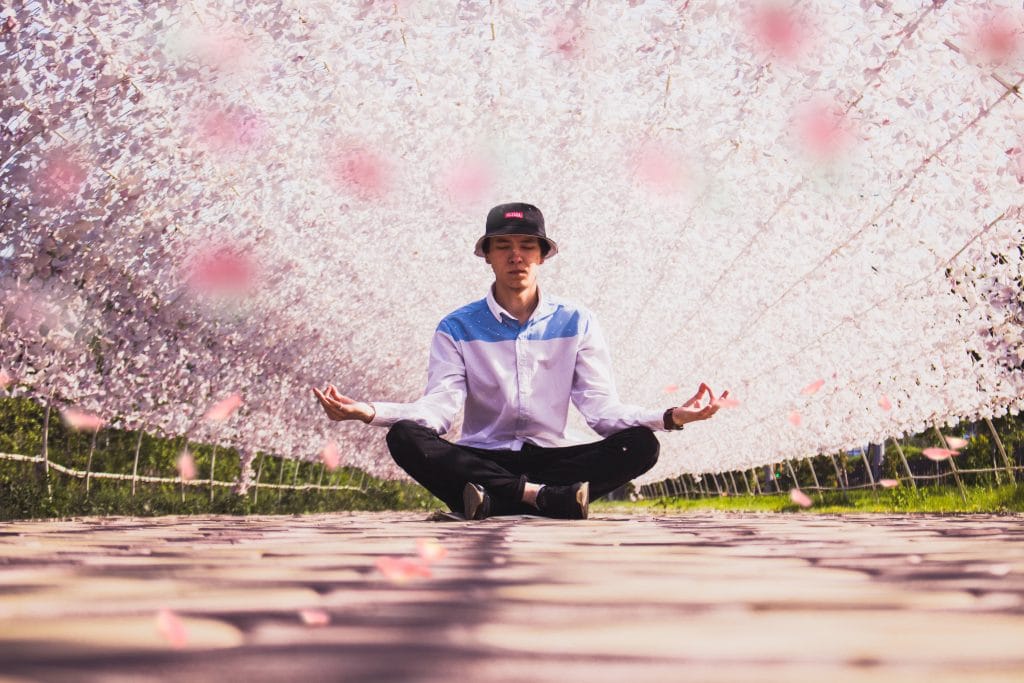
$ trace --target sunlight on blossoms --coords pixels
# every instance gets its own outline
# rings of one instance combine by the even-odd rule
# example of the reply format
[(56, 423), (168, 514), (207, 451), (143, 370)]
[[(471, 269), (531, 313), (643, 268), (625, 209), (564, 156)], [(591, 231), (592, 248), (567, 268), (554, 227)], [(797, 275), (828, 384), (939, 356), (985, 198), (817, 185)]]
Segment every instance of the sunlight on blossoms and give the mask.
[[(423, 393), (432, 335), (444, 315), (485, 295), (494, 273), (472, 253), (490, 205), (521, 200), (540, 206), (560, 254), (540, 267), (541, 292), (585, 305), (601, 324), (621, 401), (662, 414), (707, 381), (721, 409), (713, 420), (661, 435), (659, 463), (637, 482), (750, 467), (847, 449), (954, 423), (1017, 413), (1024, 404), (1024, 282), (1020, 244), (1024, 242), (1024, 107), (1014, 89), (1022, 74), (1019, 2), (747, 2), (453, 3), (441, 0), (308, 2), (46, 3), (31, 0), (0, 7), (0, 69), (6, 100), (0, 143), (0, 380), (6, 394), (102, 417), (112, 429), (139, 427), (236, 449), (248, 472), (256, 451), (389, 477), (404, 476), (387, 452), (382, 428), (328, 420), (308, 388), (332, 384), (354, 401), (412, 402)], [(580, 442), (597, 438), (574, 408), (569, 423)], [(395, 560), (394, 577), (423, 578), (421, 565)], [(445, 438), (461, 437), (461, 414)]]

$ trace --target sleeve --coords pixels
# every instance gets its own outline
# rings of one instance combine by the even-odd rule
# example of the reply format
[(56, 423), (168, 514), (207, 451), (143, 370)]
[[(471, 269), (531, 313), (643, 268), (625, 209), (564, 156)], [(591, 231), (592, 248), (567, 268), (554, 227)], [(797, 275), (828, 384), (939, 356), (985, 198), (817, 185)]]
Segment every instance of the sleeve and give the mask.
[(571, 400), (593, 430), (603, 437), (633, 426), (645, 426), (654, 431), (665, 431), (663, 416), (664, 410), (651, 410), (639, 406), (621, 403), (616, 390), (612, 374), (610, 354), (604, 338), (595, 318), (589, 312), (585, 317), (578, 347), (571, 394)]
[(461, 351), (451, 335), (446, 331), (443, 321), (434, 334), (429, 357), (427, 386), (422, 397), (411, 403), (373, 402), (375, 413), (371, 425), (388, 427), (401, 420), (408, 419), (442, 434), (448, 431), (458, 411), (463, 407), (466, 396), (466, 374), (464, 361)]

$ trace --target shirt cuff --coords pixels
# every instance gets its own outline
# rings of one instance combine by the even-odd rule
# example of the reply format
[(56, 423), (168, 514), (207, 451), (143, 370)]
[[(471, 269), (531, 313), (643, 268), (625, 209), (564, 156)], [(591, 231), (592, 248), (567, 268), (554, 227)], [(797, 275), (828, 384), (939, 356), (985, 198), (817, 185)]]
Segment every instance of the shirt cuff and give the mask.
[(641, 425), (647, 427), (653, 431), (666, 431), (664, 424), (664, 409), (645, 413), (641, 420)]
[(375, 410), (375, 415), (369, 424), (373, 426), (385, 427), (389, 427), (404, 418), (401, 412), (401, 408), (407, 404), (385, 402), (373, 402), (369, 404)]

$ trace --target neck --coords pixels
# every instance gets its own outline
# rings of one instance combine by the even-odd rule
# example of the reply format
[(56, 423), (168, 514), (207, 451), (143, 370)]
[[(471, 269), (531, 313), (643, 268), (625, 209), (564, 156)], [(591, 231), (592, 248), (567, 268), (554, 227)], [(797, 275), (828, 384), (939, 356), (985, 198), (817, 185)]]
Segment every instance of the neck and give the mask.
[(529, 287), (520, 290), (507, 288), (495, 281), (493, 288), (494, 297), (497, 303), (516, 318), (520, 324), (525, 324), (536, 308), (539, 302), (539, 291), (536, 281)]

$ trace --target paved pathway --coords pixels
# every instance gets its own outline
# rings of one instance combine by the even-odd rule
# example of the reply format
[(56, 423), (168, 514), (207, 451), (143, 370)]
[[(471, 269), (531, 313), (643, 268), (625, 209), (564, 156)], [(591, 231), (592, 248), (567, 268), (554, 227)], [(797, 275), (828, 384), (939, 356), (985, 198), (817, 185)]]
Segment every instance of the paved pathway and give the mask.
[[(587, 681), (895, 681), (957, 682), (1024, 681), (1024, 517), (743, 515), (707, 513), (660, 517), (601, 515), (581, 523), (510, 517), (474, 523), (435, 523), (416, 513), (360, 513), (293, 517), (114, 518), (0, 524), (0, 680), (106, 680)], [(428, 564), (417, 558), (417, 538), (435, 537), (448, 554)], [(422, 576), (388, 578), (391, 567)]]

